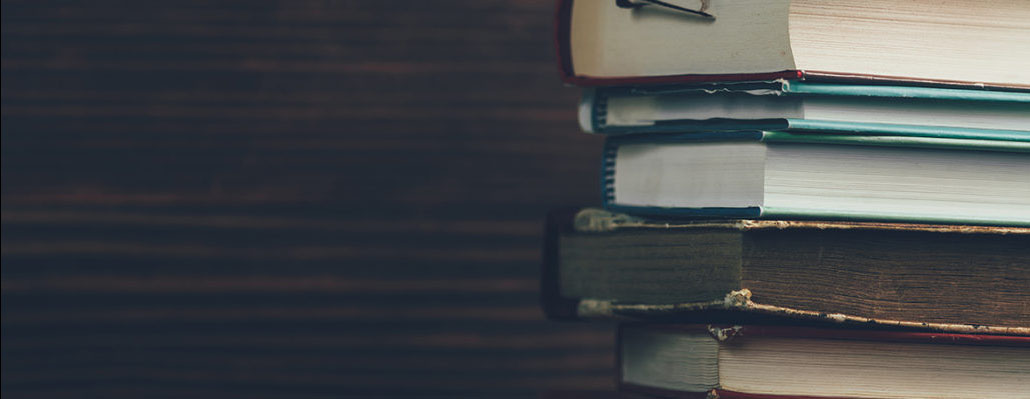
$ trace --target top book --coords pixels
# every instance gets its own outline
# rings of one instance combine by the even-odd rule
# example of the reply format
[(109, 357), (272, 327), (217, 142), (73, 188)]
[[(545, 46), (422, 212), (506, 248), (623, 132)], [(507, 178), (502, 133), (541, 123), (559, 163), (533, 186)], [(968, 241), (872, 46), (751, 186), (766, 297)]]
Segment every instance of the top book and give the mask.
[[(556, 33), (560, 66), (566, 82), (583, 86), (653, 84), (714, 81), (789, 79), (884, 81), (897, 81), (924, 84), (1030, 89), (1030, 4), (1025, 0), (861, 0), (668, 0), (658, 4), (645, 0), (559, 0)], [(710, 17), (677, 10), (667, 5), (705, 11)]]

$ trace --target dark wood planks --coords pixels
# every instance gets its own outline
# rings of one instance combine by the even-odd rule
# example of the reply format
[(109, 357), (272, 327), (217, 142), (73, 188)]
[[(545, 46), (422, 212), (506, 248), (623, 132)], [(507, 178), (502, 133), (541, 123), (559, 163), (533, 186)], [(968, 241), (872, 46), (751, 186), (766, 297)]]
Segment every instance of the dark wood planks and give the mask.
[(610, 326), (547, 322), (537, 308), (537, 278), (543, 214), (552, 206), (596, 203), (600, 139), (577, 133), (574, 110), (577, 92), (558, 83), (550, 40), (553, 4), (549, 1), (323, 2), (319, 1), (135, 2), (4, 1), (2, 7), (2, 388), (5, 394), (56, 396), (272, 396), (313, 397), (344, 394), (532, 393), (546, 389), (609, 389), (612, 385), (612, 334)]

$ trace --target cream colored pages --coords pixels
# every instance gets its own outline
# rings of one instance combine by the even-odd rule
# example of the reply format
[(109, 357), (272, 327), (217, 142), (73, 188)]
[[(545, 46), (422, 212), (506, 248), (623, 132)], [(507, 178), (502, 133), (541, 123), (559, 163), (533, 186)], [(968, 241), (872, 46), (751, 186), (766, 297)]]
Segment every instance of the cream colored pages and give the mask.
[(791, 5), (790, 26), (790, 42), (799, 69), (825, 72), (909, 77), (930, 80), (966, 81), (1005, 85), (1030, 85), (1030, 0), (862, 0), (794, 0)]
[(796, 395), (887, 399), (922, 398), (957, 399), (986, 398), (1027, 398), (1030, 391), (1030, 348), (1016, 347), (900, 343), (894, 342), (760, 337), (740, 340), (731, 345), (721, 345), (719, 357), (719, 376), (724, 389), (787, 396)]

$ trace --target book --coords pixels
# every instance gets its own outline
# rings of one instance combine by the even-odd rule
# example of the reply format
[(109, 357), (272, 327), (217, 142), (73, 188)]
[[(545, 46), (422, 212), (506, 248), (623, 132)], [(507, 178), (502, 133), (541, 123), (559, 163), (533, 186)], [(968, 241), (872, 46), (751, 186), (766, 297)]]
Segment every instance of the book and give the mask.
[(790, 0), (674, 1), (685, 8), (702, 9), (713, 17), (707, 18), (640, 1), (564, 1), (557, 3), (556, 41), (560, 69), (565, 82), (577, 85), (618, 85), (737, 80), (808, 79), (825, 80), (904, 81), (915, 84), (950, 84), (977, 87), (989, 86), (1030, 88), (1030, 9), (1023, 0), (995, 0), (972, 3), (965, 1), (872, 0), (859, 2), (840, 0)]
[(852, 220), (1030, 226), (1030, 159), (1027, 142), (908, 136), (911, 132), (899, 132), (888, 135), (813, 134), (760, 131), (727, 131), (609, 137), (605, 150), (602, 167), (605, 208), (621, 212), (656, 216)]
[[(919, 129), (939, 137), (978, 135), (1030, 141), (1030, 92), (1021, 92), (899, 86), (818, 83), (781, 79), (767, 82), (733, 82), (645, 87), (606, 87), (584, 89), (580, 106), (579, 121), (583, 131), (614, 134), (650, 132), (674, 132), (716, 130), (774, 130), (836, 132), (874, 132)], [(1002, 130), (1002, 132), (977, 132), (971, 130)]]
[(653, 220), (591, 208), (579, 210), (557, 210), (549, 214), (542, 275), (542, 301), (546, 314), (555, 319), (594, 318), (737, 323), (746, 320), (861, 326), (889, 326), (965, 333), (1030, 334), (1030, 228), (828, 221), (742, 220)]
[(785, 397), (892, 398), (946, 398), (1025, 397), (1030, 389), (1030, 337), (832, 329), (768, 326), (659, 325), (624, 325), (620, 328), (618, 342), (619, 389), (661, 396), (710, 398)]

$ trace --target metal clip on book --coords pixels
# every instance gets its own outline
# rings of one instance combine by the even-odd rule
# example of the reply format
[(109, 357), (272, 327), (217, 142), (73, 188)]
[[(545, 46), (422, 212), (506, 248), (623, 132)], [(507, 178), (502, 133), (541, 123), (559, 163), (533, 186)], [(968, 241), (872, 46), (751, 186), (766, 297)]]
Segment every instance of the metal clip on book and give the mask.
[(714, 20), (715, 16), (707, 12), (706, 11), (709, 5), (709, 0), (700, 0), (700, 8), (695, 10), (660, 0), (616, 0), (615, 3), (619, 8), (632, 9), (638, 9), (645, 6), (651, 5), (686, 13), (697, 16), (709, 19)]

